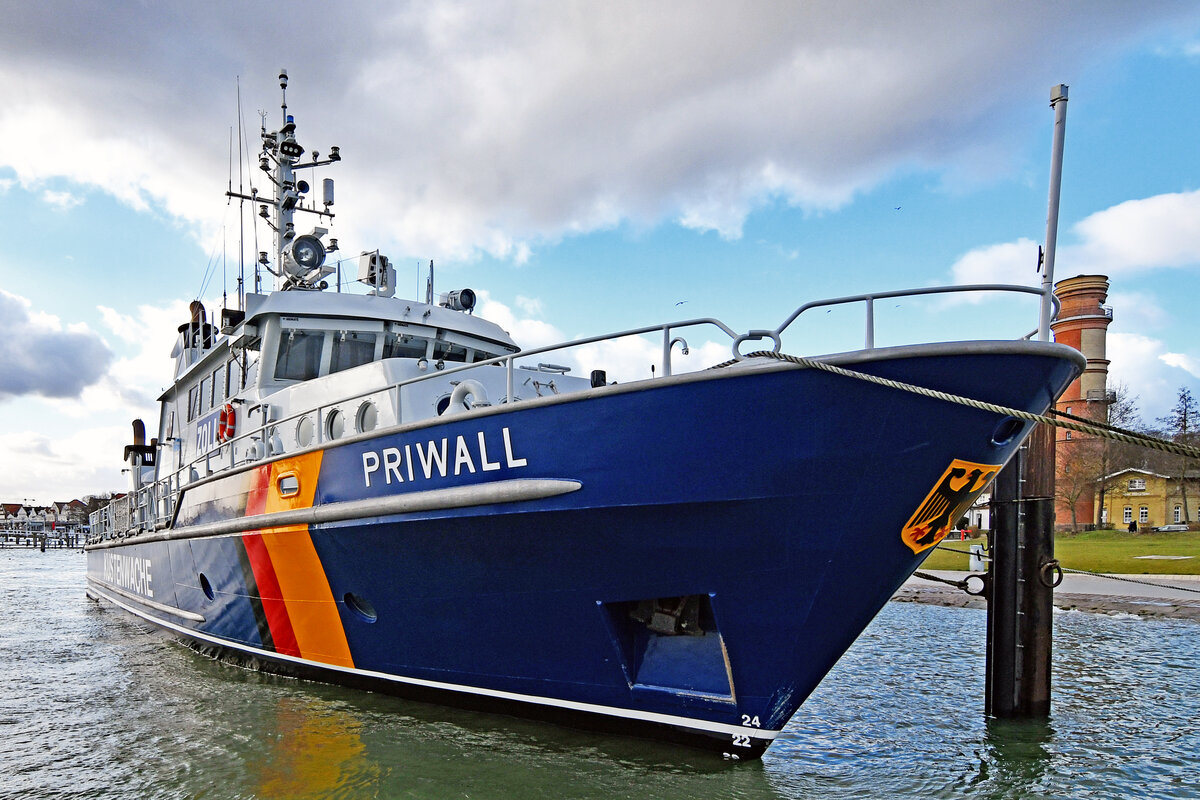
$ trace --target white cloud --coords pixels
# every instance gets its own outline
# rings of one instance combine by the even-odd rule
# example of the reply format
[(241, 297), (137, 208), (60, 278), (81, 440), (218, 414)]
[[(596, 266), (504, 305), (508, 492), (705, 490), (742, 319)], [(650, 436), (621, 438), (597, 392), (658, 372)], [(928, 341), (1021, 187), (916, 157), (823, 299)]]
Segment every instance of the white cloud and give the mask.
[(1166, 352), (1166, 345), (1160, 340), (1138, 334), (1113, 332), (1109, 331), (1106, 350), (1110, 362), (1108, 380), (1109, 386), (1124, 383), (1133, 394), (1139, 396), (1143, 420), (1152, 423), (1157, 417), (1165, 415), (1175, 399), (1180, 386), (1189, 385), (1195, 393), (1200, 387), (1196, 380), (1200, 375), (1200, 359), (1193, 355)]
[[(659, 333), (640, 336), (632, 336), (575, 346), (555, 358), (563, 363), (572, 365), (574, 374), (589, 376), (593, 370), (604, 370), (607, 380), (623, 383), (663, 375), (663, 356), (662, 339)], [(671, 352), (671, 368), (673, 375), (705, 369), (732, 358), (731, 344), (705, 340), (690, 346), (686, 355), (681, 345), (676, 343)]]
[(1114, 309), (1115, 318), (1119, 320), (1121, 328), (1127, 330), (1150, 331), (1166, 327), (1169, 320), (1168, 312), (1162, 307), (1157, 297), (1148, 293), (1139, 291), (1110, 292), (1105, 305)]
[(1013, 160), (1011, 131), (1032, 96), (1043, 97), (1048, 75), (1111, 57), (1157, 26), (1194, 11), (1184, 6), (1094, 2), (1083, 16), (1066, 4), (1031, 14), (1019, 3), (969, 7), (955, 2), (858, 6), (827, 0), (799, 4), (699, 2), (685, 6), (623, 2), (583, 4), (436, 2), (388, 7), (364, 3), (292, 5), (290, 15), (226, 0), (200, 4), (85, 7), (65, 16), (46, 3), (9, 8), (0, 37), (0, 139), (6, 143), (0, 159), (26, 186), (59, 176), (106, 192), (137, 209), (160, 209), (205, 231), (218, 225), (212, 201), (225, 187), (230, 156), (227, 126), (235, 118), (234, 76), (240, 76), (251, 145), (256, 139), (253, 108), (268, 108), (267, 126), (277, 125), (276, 59), (282, 48), (307, 54), (293, 68), (288, 98), (306, 148), (343, 147), (339, 180), (354, 186), (338, 204), (341, 239), (442, 258), (485, 252), (521, 263), (539, 243), (632, 220), (635, 226), (669, 220), (736, 239), (750, 210), (774, 198), (809, 211), (836, 208), (883, 178), (915, 167), (1004, 173)]
[(63, 332), (61, 321), (48, 313), (34, 310), (27, 299), (0, 290), (0, 401), (23, 395), (39, 395), (45, 397), (78, 397), (83, 390), (100, 379), (112, 358), (112, 353), (99, 337), (76, 325)]
[(519, 295), (516, 298), (516, 304), (523, 312), (531, 316), (540, 316), (543, 312), (543, 305), (541, 300), (537, 298), (531, 298)]
[[(188, 302), (176, 301), (164, 307), (138, 305), (136, 316), (122, 315), (110, 308), (99, 307), (106, 324), (112, 333), (132, 346), (132, 352), (115, 360), (107, 376), (108, 403), (116, 403), (119, 407), (138, 406), (145, 407), (153, 403), (160, 391), (170, 384), (173, 375), (174, 363), (169, 355), (177, 338), (179, 325), (190, 317)], [(157, 422), (156, 411), (152, 419)]]
[[(491, 298), (486, 291), (480, 290), (479, 313), (508, 331), (523, 349), (528, 350), (565, 343), (565, 348), (528, 358), (528, 364), (553, 363), (570, 367), (572, 375), (587, 377), (596, 369), (604, 370), (609, 381), (627, 382), (651, 377), (653, 365), (655, 375), (662, 375), (662, 339), (660, 333), (633, 336), (587, 344), (573, 344), (555, 327), (537, 319), (517, 315), (505, 304)], [(683, 354), (681, 342), (674, 345), (671, 358), (672, 371), (676, 374), (703, 369), (731, 358), (731, 344), (703, 340), (689, 346), (689, 354)], [(532, 315), (541, 313), (541, 302), (518, 296), (517, 304), (525, 312)]]
[(1200, 266), (1200, 190), (1191, 192), (1172, 193), (1124, 202), (1093, 214), (1077, 223), (1072, 230), (1080, 242), (1060, 250), (1059, 263), (1075, 272), (1112, 275), (1151, 269)]
[(1176, 353), (1163, 353), (1159, 358), (1165, 363), (1169, 365), (1183, 370), (1195, 377), (1200, 378), (1200, 359), (1188, 354)]
[(60, 211), (68, 211), (83, 204), (84, 198), (67, 191), (62, 191), (44, 190), (41, 195), (41, 200), (48, 205), (52, 206)]
[[(518, 317), (509, 306), (499, 301), (492, 299), (487, 290), (477, 290), (479, 315), (501, 327), (525, 350), (550, 345), (563, 341), (567, 338), (555, 327), (543, 321), (527, 317)], [(540, 303), (526, 300), (524, 305), (518, 297), (518, 303), (528, 314), (536, 307), (536, 313), (540, 312)]]
[(121, 472), (120, 455), (131, 434), (128, 427), (105, 426), (101, 427), (72, 427), (54, 431), (54, 435), (30, 431), (0, 434), (0, 485), (8, 498), (36, 498), (40, 503), (79, 498), (104, 491), (124, 491), (126, 487)]
[[(1056, 254), (1056, 279), (1075, 274), (1121, 275), (1144, 270), (1200, 266), (1200, 191), (1166, 194), (1121, 203), (1090, 215), (1071, 228), (1078, 242), (1060, 246)], [(963, 255), (950, 267), (955, 284), (987, 283), (1011, 283), (1037, 286), (1041, 278), (1036, 272), (1038, 244), (1026, 237), (1014, 242), (995, 244), (976, 248)], [(1161, 325), (1157, 301), (1147, 295), (1137, 292), (1114, 296), (1112, 305), (1119, 305), (1146, 325)]]
[(999, 283), (1004, 284), (1037, 285), (1041, 279), (1036, 270), (1038, 262), (1038, 243), (1022, 237), (1017, 242), (989, 245), (971, 250), (951, 266), (954, 284), (976, 284)]

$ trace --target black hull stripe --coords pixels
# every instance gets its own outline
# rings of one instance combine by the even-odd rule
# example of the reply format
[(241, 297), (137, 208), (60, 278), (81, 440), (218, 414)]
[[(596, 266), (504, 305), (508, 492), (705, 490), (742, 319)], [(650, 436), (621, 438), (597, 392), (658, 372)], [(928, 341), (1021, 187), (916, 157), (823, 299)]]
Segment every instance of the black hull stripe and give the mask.
[(272, 635), (251, 563), (242, 538), (238, 536), (235, 540), (235, 547), (250, 603), (259, 635), (264, 647), (274, 652), (275, 648)]

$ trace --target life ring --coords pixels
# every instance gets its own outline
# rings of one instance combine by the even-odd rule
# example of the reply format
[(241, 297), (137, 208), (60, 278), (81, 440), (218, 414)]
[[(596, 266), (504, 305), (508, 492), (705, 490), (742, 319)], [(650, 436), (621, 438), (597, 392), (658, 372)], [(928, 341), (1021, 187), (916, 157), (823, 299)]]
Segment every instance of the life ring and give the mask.
[(236, 427), (236, 420), (234, 408), (231, 404), (227, 403), (221, 409), (218, 423), (217, 440), (223, 442), (234, 438)]
[(448, 405), (443, 414), (450, 415), (464, 413), (476, 407), (491, 405), (488, 401), (485, 387), (477, 381), (472, 379), (466, 379), (457, 384), (451, 393)]

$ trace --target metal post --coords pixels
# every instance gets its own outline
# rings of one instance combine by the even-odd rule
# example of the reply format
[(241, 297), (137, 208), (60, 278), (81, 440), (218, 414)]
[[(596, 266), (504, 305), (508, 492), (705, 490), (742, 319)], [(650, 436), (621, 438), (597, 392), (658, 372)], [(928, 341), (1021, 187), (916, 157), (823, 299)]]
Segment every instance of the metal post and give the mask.
[(1054, 498), (1054, 431), (1046, 426), (1039, 426), (1009, 465), (997, 476), (992, 499), (991, 565), (987, 595), (988, 605), (985, 692), (985, 714), (997, 717), (1044, 717), (1050, 713), (1051, 678), (1054, 557), (1053, 548)]
[(671, 330), (669, 326), (663, 326), (662, 364), (664, 377), (669, 377), (671, 374), (671, 351), (672, 343), (670, 337)]
[(1063, 151), (1065, 139), (1065, 124), (1068, 95), (1068, 87), (1062, 83), (1051, 89), (1051, 107), (1055, 112), (1055, 121), (1053, 137), (1046, 237), (1045, 241), (1042, 288), (1043, 294), (1038, 332), (1038, 338), (1042, 341), (1049, 341), (1053, 289), (1054, 285), (1054, 269), (1060, 198)]
[[(1051, 690), (1052, 628), (1053, 596), (1057, 565), (1053, 553), (1055, 474), (1056, 460), (1054, 430), (1039, 424), (1013, 460), (997, 477), (992, 500), (991, 566), (986, 593), (988, 604), (985, 693), (985, 714), (997, 717), (1044, 717), (1049, 715)], [(1054, 86), (1050, 98), (1055, 117), (1039, 329), (1039, 340), (1049, 341), (1065, 125), (1067, 85)]]
[(874, 348), (874, 312), (873, 297), (869, 296), (865, 298), (866, 310), (866, 326), (865, 349), (870, 350)]

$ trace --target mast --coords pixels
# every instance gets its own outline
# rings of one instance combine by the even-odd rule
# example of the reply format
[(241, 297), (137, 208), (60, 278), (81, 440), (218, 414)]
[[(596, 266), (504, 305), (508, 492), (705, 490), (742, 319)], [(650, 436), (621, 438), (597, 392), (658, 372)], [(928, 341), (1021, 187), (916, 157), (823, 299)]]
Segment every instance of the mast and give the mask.
[(1062, 166), (1065, 135), (1065, 123), (1069, 88), (1064, 84), (1057, 84), (1051, 90), (1051, 108), (1056, 112), (1053, 136), (1047, 222), (1042, 283), (1043, 297), (1040, 312), (1038, 335), (1039, 341), (1049, 341), (1052, 300), (1054, 285), (1054, 273), (1061, 187)]
[[(240, 200), (239, 205), (239, 269), (237, 285), (238, 310), (245, 311), (245, 295), (244, 232), (244, 200)], [(238, 122), (237, 130), (238, 144), (239, 193), (243, 193), (243, 173), (244, 161), (243, 148), (244, 128), (240, 90), (240, 75), (237, 84)]]
[(335, 270), (324, 265), (326, 255), (337, 249), (336, 239), (330, 239), (327, 245), (323, 240), (329, 229), (315, 225), (309, 233), (298, 233), (294, 215), (299, 211), (316, 214), (321, 221), (335, 217), (330, 208), (333, 204), (332, 180), (326, 179), (324, 201), (320, 207), (305, 205), (304, 198), (310, 187), (306, 181), (297, 179), (295, 171), (328, 165), (340, 161), (339, 147), (333, 145), (326, 160), (319, 160), (319, 153), (313, 150), (311, 162), (300, 163), (305, 151), (295, 138), (296, 124), (293, 116), (287, 113), (286, 93), (288, 82), (287, 70), (281, 70), (279, 76), (282, 122), (279, 131), (267, 132), (264, 120), (261, 136), (263, 146), (258, 165), (269, 177), (274, 187), (274, 195), (269, 202), (262, 202), (268, 198), (229, 191), (228, 196), (259, 202), (259, 214), (274, 231), (273, 266), (265, 251), (260, 253), (258, 262), (276, 276), (275, 286), (277, 290), (299, 289), (303, 290), (324, 289), (328, 285), (322, 279)]

